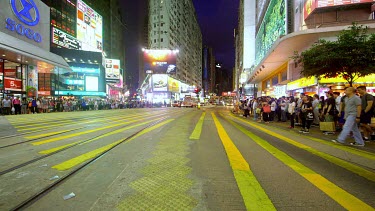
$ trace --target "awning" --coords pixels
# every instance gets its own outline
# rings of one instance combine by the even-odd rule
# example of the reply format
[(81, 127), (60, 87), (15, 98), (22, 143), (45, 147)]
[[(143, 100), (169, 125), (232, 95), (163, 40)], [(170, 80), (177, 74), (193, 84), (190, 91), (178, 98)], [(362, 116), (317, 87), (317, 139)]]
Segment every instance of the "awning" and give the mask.
[(45, 63), (51, 65), (70, 70), (71, 69), (67, 63), (62, 57), (45, 50), (41, 48), (28, 43), (11, 36), (0, 31), (0, 57), (7, 60), (16, 62), (18, 61), (23, 64), (28, 64), (37, 65), (41, 63)]
[[(348, 29), (348, 25), (343, 26), (339, 26), (319, 28), (309, 29), (296, 32), (287, 35), (277, 40), (273, 45), (269, 52), (249, 76), (250, 81), (247, 83), (259, 83), (265, 79), (270, 76), (282, 65), (286, 62), (290, 60), (293, 55), (295, 51), (303, 51), (309, 48), (313, 44), (320, 39), (328, 37), (335, 37), (340, 32), (345, 29)], [(373, 23), (365, 24), (367, 23), (358, 23), (369, 27), (369, 32), (374, 32), (375, 28), (375, 24)]]

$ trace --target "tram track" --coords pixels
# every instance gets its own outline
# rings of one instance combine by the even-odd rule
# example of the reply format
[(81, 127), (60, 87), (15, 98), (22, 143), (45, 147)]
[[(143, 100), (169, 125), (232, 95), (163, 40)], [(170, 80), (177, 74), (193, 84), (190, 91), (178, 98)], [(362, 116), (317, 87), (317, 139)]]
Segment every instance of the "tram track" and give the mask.
[[(83, 170), (91, 164), (95, 162), (120, 145), (136, 137), (144, 131), (160, 123), (167, 121), (171, 117), (162, 117), (155, 120), (157, 121), (153, 121), (145, 127), (142, 128), (131, 134), (125, 138), (118, 141), (114, 142), (115, 144), (106, 150), (87, 161), (83, 164), (71, 171), (54, 182), (52, 184), (48, 185), (33, 195), (12, 208), (11, 210), (21, 210), (25, 209), (33, 204), (39, 200), (50, 192), (55, 189), (62, 184), (67, 180), (73, 177), (74, 175)], [(46, 155), (39, 158), (35, 161), (43, 159), (52, 155), (66, 150), (72, 147), (82, 144), (83, 142), (75, 144), (75, 145), (57, 152)], [(3, 171), (0, 175), (10, 172), (9, 170)], [(15, 171), (14, 167), (12, 171)], [(85, 140), (86, 142), (90, 140)]]
[[(129, 126), (129, 124), (134, 123), (136, 122), (132, 122), (130, 123), (124, 123), (124, 126), (116, 127), (111, 130), (96, 136), (80, 141), (76, 142), (72, 144), (68, 144), (67, 146), (47, 154), (45, 154), (30, 160), (17, 165), (7, 169), (0, 172), (0, 176), (11, 172), (41, 160), (52, 156), (58, 153), (65, 151), (69, 149), (98, 139), (103, 138), (108, 136), (108, 134), (112, 134), (117, 131), (121, 131), (125, 129), (130, 129), (134, 127), (134, 124), (133, 126)], [(41, 138), (37, 138), (32, 140), (28, 140), (21, 143), (21, 142), (1, 147), (0, 148), (4, 148), (13, 146), (25, 143), (42, 139), (46, 138), (47, 137), (43, 137)], [(165, 115), (163, 112), (162, 114), (156, 115), (151, 116), (151, 118), (160, 119), (161, 117), (159, 116), (163, 116)], [(54, 135), (50, 135), (53, 136), (58, 135), (60, 134), (56, 134)], [(72, 131), (67, 131), (64, 133), (70, 132)], [(175, 114), (175, 112), (170, 114)], [(84, 128), (79, 128), (82, 129)]]
[[(51, 125), (47, 128), (41, 129), (36, 131), (32, 131), (21, 133), (10, 135), (4, 136), (0, 136), (0, 140), (10, 139), (11, 138), (22, 137), (22, 136), (31, 134), (36, 133), (47, 131), (51, 130), (51, 127), (54, 127), (54, 125)], [(81, 122), (74, 125), (76, 126), (77, 125), (90, 123), (91, 120), (99, 119), (102, 117), (107, 117), (105, 116), (101, 116), (99, 117), (95, 117), (87, 119), (80, 118), (82, 119), (80, 120), (89, 120), (85, 122)], [(73, 125), (68, 124), (67, 125), (59, 126), (59, 128), (65, 127), (69, 127)], [(151, 115), (156, 112), (153, 111), (148, 114)], [(0, 150), (2, 148), (4, 148), (4, 146), (0, 146)], [(112, 122), (118, 122), (116, 120)], [(25, 143), (30, 141), (25, 141), (27, 142), (22, 142)], [(104, 121), (106, 120), (102, 120), (100, 121)], [(84, 128), (86, 127), (83, 127), (80, 129)], [(126, 115), (122, 115), (125, 116), (126, 118)], [(118, 118), (120, 117), (115, 117)], [(57, 133), (56, 135), (58, 135)], [(48, 137), (47, 135), (46, 137)], [(16, 145), (15, 143), (14, 145)], [(111, 118), (110, 119), (111, 121)]]

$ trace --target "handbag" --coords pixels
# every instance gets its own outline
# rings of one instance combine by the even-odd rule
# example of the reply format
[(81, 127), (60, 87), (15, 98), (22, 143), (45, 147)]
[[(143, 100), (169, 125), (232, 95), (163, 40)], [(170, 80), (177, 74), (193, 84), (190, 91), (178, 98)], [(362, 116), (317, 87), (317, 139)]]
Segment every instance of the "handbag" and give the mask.
[(320, 122), (320, 130), (322, 131), (335, 132), (336, 130), (335, 123), (333, 122)]

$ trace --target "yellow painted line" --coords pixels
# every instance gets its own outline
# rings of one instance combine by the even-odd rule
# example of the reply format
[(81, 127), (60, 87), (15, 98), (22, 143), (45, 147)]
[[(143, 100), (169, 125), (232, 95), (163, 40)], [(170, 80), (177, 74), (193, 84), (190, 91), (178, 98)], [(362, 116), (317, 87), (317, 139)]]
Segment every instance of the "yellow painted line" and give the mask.
[(276, 209), (266, 193), (265, 192), (250, 169), (249, 165), (243, 157), (242, 155), (230, 138), (221, 124), (214, 113), (212, 113), (212, 116), (217, 129), (218, 133), (226, 152), (238, 186), (241, 194), (243, 198), (247, 210), (276, 210)]
[[(140, 114), (130, 115), (123, 114), (119, 116), (111, 117), (103, 118), (105, 117), (97, 118), (93, 117), (93, 118), (84, 119), (81, 121), (77, 123), (74, 121), (69, 120), (63, 121), (62, 122), (64, 123), (57, 122), (59, 123), (48, 123), (48, 125), (44, 126), (39, 126), (39, 123), (34, 123), (34, 126), (28, 126), (30, 125), (24, 126), (21, 127), (29, 127), (25, 129), (20, 129), (16, 131), (22, 132), (20, 131), (31, 131), (36, 130), (49, 128), (59, 126), (63, 126), (68, 125), (73, 123), (76, 123), (73, 125), (82, 124), (84, 124), (100, 122), (111, 120), (116, 120), (115, 122), (121, 121), (120, 117), (121, 118), (123, 117), (127, 117), (127, 118), (140, 116), (147, 115), (155, 113), (158, 113), (153, 111), (154, 112), (149, 112)], [(64, 119), (69, 118), (71, 117), (67, 117)], [(42, 123), (43, 125), (46, 123)]]
[[(45, 144), (62, 140), (69, 138), (76, 137), (82, 135), (91, 133), (107, 129), (119, 126), (128, 124), (139, 121), (140, 119), (137, 118), (136, 120), (123, 122), (121, 121), (129, 119), (134, 119), (134, 117), (130, 117), (132, 118), (128, 118), (117, 121), (117, 122), (121, 122), (120, 121), (122, 122), (117, 124), (113, 124), (106, 126), (97, 128), (76, 133), (63, 136), (57, 137), (50, 139), (45, 140), (36, 142), (33, 142), (32, 145), (36, 146)], [(165, 114), (160, 114), (158, 115), (148, 116), (144, 118), (140, 118), (143, 119), (164, 115)], [(140, 114), (139, 116), (141, 116)]]
[[(89, 143), (100, 139), (105, 137), (119, 133), (130, 129), (135, 128), (139, 126), (144, 125), (151, 122), (162, 118), (158, 118), (149, 121), (143, 122), (142, 123), (130, 126), (120, 129), (113, 131), (109, 133), (104, 134), (92, 139), (89, 141), (83, 142), (81, 145)], [(43, 154), (50, 154), (65, 148), (81, 143), (83, 141), (79, 141), (57, 147), (46, 150), (41, 151), (38, 153)], [(144, 119), (141, 119), (137, 121), (140, 121)]]
[(321, 152), (315, 149), (286, 137), (275, 132), (273, 132), (260, 126), (250, 122), (242, 120), (242, 119), (236, 117), (236, 120), (237, 119), (247, 124), (268, 134), (286, 142), (297, 147), (305, 150), (326, 160), (332, 163), (342, 167), (371, 181), (375, 182), (375, 173), (346, 161), (323, 152)]
[(359, 156), (364, 157), (371, 160), (375, 160), (375, 154), (370, 152), (364, 151), (359, 149), (348, 147), (343, 145), (339, 145), (332, 142), (328, 142), (328, 141), (317, 138), (311, 137), (305, 137), (307, 138), (314, 141), (331, 146), (339, 149)]
[(200, 138), (203, 126), (204, 119), (206, 114), (206, 112), (203, 112), (193, 132), (189, 138), (189, 139), (194, 140), (199, 140)]
[(76, 127), (75, 129), (65, 130), (54, 132), (41, 134), (32, 136), (27, 136), (24, 138), (28, 139), (32, 139), (41, 138), (54, 135), (62, 133), (64, 133), (76, 130), (78, 129)]
[[(63, 162), (52, 167), (53, 168), (60, 171), (67, 170), (86, 161), (95, 157), (108, 150), (119, 143), (120, 143), (124, 140), (120, 140), (113, 143), (97, 149), (87, 153), (81, 155), (64, 162)], [(173, 121), (175, 119), (170, 119), (156, 125), (146, 129), (141, 132), (128, 140), (128, 142), (140, 136), (150, 132), (160, 127)]]
[[(119, 120), (120, 117), (118, 116), (116, 117), (106, 118), (96, 119), (88, 120), (81, 122), (76, 123), (75, 121), (72, 121), (60, 123), (56, 123), (43, 126), (38, 126), (32, 127), (25, 129), (21, 129), (17, 130), (18, 132), (25, 131), (30, 131), (44, 129), (58, 126), (73, 125), (74, 122), (74, 125), (83, 124), (93, 123), (106, 121), (114, 119), (118, 119), (117, 120), (112, 122), (117, 122), (121, 121), (121, 119)], [(139, 116), (141, 115), (136, 115)]]
[(325, 178), (302, 164), (285, 153), (273, 146), (263, 139), (257, 136), (231, 120), (227, 119), (228, 123), (229, 122), (238, 129), (254, 141), (260, 146), (293, 170), (297, 173), (303, 177), (338, 203), (346, 209), (349, 210), (362, 210), (360, 211), (375, 210), (367, 204), (344, 190)]

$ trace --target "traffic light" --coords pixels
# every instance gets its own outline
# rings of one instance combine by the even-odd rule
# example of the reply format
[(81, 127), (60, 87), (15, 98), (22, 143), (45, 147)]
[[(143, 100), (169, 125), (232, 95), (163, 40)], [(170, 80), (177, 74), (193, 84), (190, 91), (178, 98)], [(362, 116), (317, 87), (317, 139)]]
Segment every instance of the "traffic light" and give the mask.
[(201, 90), (202, 89), (196, 88), (195, 88), (194, 92), (195, 94), (199, 94)]

